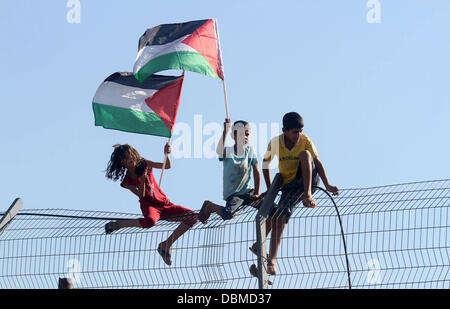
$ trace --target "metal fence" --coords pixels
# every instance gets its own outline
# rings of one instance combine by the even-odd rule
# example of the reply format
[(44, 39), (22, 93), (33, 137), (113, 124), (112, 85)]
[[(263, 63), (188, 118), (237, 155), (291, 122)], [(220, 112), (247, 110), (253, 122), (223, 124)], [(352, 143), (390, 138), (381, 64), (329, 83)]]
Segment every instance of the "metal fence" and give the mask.
[[(257, 263), (257, 257), (248, 249), (257, 239), (255, 224), (256, 210), (250, 206), (241, 208), (230, 221), (225, 221), (213, 214), (206, 225), (198, 223), (175, 243), (172, 249), (172, 266), (165, 265), (156, 249), (159, 243), (167, 238), (178, 223), (162, 221), (150, 229), (127, 228), (105, 236), (104, 225), (110, 220), (138, 218), (138, 214), (58, 209), (25, 209), (19, 212), (0, 236), (0, 288), (32, 288), (43, 289), (56, 288), (60, 277), (71, 277), (74, 288), (232, 289), (251, 289), (260, 287), (258, 280), (249, 273), (249, 265)], [(449, 225), (450, 179), (385, 186), (342, 190), (340, 195), (333, 200), (321, 190), (316, 191), (317, 208), (310, 209), (298, 206), (285, 229), (277, 261), (277, 275), (270, 278), (275, 289), (349, 288), (349, 278), (352, 288), (450, 288), (450, 230)], [(344, 249), (342, 230), (347, 245)], [(342, 227), (336, 209), (340, 212)]]

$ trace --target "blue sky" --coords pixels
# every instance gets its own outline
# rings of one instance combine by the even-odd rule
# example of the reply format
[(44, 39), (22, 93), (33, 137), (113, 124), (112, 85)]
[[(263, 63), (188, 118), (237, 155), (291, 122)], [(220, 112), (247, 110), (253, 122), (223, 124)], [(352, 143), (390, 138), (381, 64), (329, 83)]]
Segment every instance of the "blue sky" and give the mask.
[[(0, 126), (2, 145), (0, 156), (3, 173), (0, 198), (2, 209), (6, 209), (16, 197), (22, 197), (25, 208), (65, 208), (139, 213), (138, 201), (133, 195), (105, 177), (103, 172), (115, 143), (130, 143), (147, 159), (162, 161), (165, 138), (127, 133), (95, 127), (91, 103), (97, 87), (111, 72), (132, 70), (139, 37), (147, 28), (161, 24), (217, 17), (219, 25), (231, 120), (244, 119), (256, 124), (280, 124), (284, 113), (297, 110), (305, 120), (305, 133), (314, 141), (331, 182), (342, 189), (446, 178), (450, 175), (448, 135), (450, 131), (450, 94), (448, 90), (450, 71), (450, 25), (448, 21), (450, 1), (381, 0), (381, 23), (368, 24), (366, 17), (368, 10), (365, 0), (337, 1), (105, 1), (81, 0), (81, 24), (67, 23), (67, 1), (2, 1), (0, 20), (2, 43), (0, 58), (4, 76), (1, 83), (2, 107)], [(204, 199), (222, 202), (222, 164), (214, 158), (172, 158), (173, 168), (164, 173), (162, 188), (173, 202), (192, 209), (199, 209)], [(220, 81), (194, 73), (187, 72), (177, 121), (193, 128), (196, 115), (205, 123), (223, 123), (225, 112), (222, 85)], [(203, 143), (212, 135), (202, 134)], [(261, 191), (266, 191), (263, 181)]]

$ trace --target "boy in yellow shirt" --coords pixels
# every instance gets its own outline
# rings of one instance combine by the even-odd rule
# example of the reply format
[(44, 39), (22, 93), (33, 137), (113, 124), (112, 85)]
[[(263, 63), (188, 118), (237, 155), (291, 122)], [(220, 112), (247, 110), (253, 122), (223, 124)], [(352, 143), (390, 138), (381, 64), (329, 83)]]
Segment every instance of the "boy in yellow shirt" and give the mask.
[(329, 183), (323, 164), (319, 159), (317, 151), (315, 146), (309, 137), (302, 133), (304, 125), (302, 117), (298, 113), (292, 112), (283, 116), (283, 134), (272, 139), (268, 146), (263, 162), (263, 173), (267, 188), (271, 187), (271, 179), (269, 166), (274, 156), (278, 156), (279, 162), (279, 172), (283, 177), (282, 194), (279, 201), (278, 206), (273, 209), (268, 221), (266, 232), (269, 233), (272, 229), (272, 235), (270, 245), (270, 251), (268, 261), (268, 273), (272, 275), (276, 275), (276, 260), (279, 246), (280, 246), (282, 233), (294, 209), (295, 203), (303, 195), (302, 203), (305, 207), (316, 208), (316, 202), (312, 196), (314, 190), (311, 186), (317, 186), (321, 178), (327, 190), (335, 195), (339, 194), (339, 189)]

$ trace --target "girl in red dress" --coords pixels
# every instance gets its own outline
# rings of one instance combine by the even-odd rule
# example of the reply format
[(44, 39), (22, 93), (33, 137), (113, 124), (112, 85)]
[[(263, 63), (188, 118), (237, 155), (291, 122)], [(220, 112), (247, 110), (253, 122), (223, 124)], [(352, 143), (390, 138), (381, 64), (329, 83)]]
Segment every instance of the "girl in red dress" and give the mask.
[[(159, 169), (163, 169), (163, 163), (159, 163), (144, 159), (139, 154), (134, 148), (127, 144), (123, 145), (116, 145), (107, 167), (106, 173), (106, 177), (114, 181), (121, 180), (121, 186), (129, 190), (139, 197), (140, 207), (144, 217), (138, 219), (111, 221), (105, 225), (105, 230), (106, 234), (110, 234), (114, 231), (128, 227), (152, 228), (161, 218), (171, 221), (177, 221), (181, 222), (167, 240), (160, 243), (157, 250), (167, 265), (171, 265), (171, 248), (174, 242), (189, 229), (197, 223), (198, 219), (198, 215), (194, 211), (172, 203), (162, 191), (157, 184), (153, 175), (153, 168)], [(170, 169), (172, 164), (168, 155), (164, 169)], [(166, 155), (171, 152), (170, 144), (166, 144), (164, 151)]]

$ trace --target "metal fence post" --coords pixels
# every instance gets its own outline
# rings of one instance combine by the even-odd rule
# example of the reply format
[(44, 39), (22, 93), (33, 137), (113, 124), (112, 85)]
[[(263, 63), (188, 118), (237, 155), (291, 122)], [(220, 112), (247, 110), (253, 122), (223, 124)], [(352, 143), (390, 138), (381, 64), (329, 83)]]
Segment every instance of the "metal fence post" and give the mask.
[(0, 235), (5, 231), (12, 220), (18, 212), (19, 212), (23, 205), (22, 201), (20, 198), (16, 198), (12, 204), (9, 208), (4, 214), (0, 220)]
[(265, 261), (267, 253), (266, 246), (266, 221), (269, 215), (274, 203), (274, 201), (281, 187), (283, 180), (281, 174), (277, 173), (269, 189), (268, 190), (255, 219), (256, 223), (257, 246), (258, 252), (258, 281), (259, 289), (267, 289), (268, 285), (267, 267), (267, 263)]

